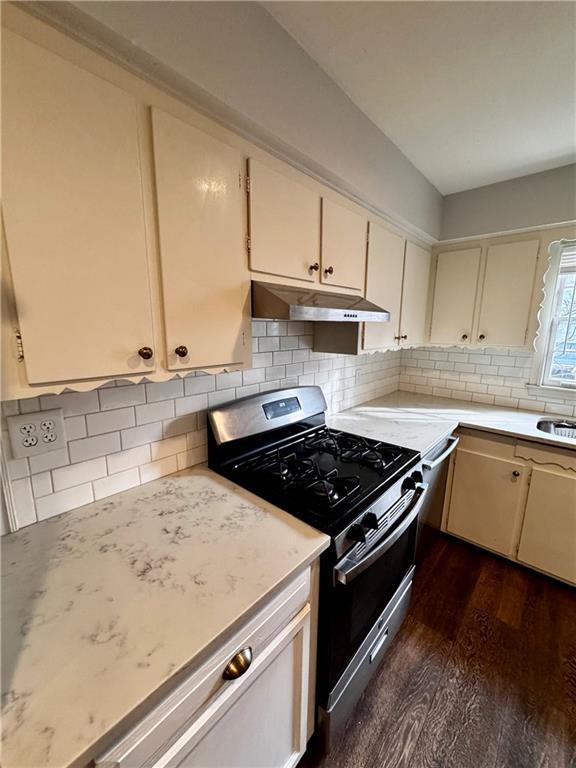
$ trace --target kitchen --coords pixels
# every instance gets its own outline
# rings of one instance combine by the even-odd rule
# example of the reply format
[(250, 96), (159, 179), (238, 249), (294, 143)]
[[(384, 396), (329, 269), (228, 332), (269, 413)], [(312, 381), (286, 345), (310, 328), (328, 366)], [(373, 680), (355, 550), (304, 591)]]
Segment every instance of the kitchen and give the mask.
[(3, 3), (2, 10), (2, 615), (3, 765), (7, 768), (382, 766), (571, 766), (576, 756), (576, 206), (574, 43), (576, 7), (573, 3), (208, 3), (168, 2)]

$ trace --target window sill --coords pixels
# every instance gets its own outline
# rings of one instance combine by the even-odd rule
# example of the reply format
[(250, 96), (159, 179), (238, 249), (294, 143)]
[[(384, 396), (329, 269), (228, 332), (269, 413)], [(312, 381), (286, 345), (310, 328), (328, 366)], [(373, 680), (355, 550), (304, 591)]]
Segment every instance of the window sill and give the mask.
[(543, 397), (547, 395), (548, 397), (560, 398), (564, 400), (576, 402), (576, 386), (564, 387), (557, 387), (546, 385), (527, 384), (526, 389), (530, 394)]

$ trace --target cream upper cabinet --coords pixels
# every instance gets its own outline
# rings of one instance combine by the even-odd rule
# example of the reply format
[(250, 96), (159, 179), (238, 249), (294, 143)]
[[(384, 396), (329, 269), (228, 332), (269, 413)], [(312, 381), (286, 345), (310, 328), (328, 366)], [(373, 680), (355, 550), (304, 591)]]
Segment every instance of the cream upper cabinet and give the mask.
[(481, 247), (438, 253), (435, 282), (430, 342), (437, 343), (455, 344), (461, 342), (469, 343), (472, 337), (475, 301), (480, 263)]
[(152, 114), (159, 225), (162, 284), (168, 368), (174, 370), (185, 368), (243, 364), (251, 354), (249, 331), (249, 275), (245, 250), (245, 196), (243, 190), (244, 160), (240, 152), (192, 126), (158, 109), (153, 109)]
[(130, 94), (9, 31), (3, 29), (3, 144), (3, 205), (8, 253), (23, 344), (27, 379), (30, 383), (70, 381), (115, 375), (145, 373), (155, 368), (154, 357), (143, 359), (138, 350), (153, 347), (153, 338), (138, 129), (138, 103)]
[(320, 269), (320, 195), (310, 188), (254, 159), (249, 159), (250, 192), (249, 199), (250, 269), (259, 272), (313, 282), (318, 282)]
[(524, 463), (465, 449), (457, 448), (455, 459), (449, 508), (446, 528), (451, 533), (505, 555), (514, 556), (526, 495), (526, 490), (529, 472)]
[(572, 471), (563, 471), (535, 467), (532, 472), (531, 482), (521, 535), (518, 556), (520, 561), (576, 584), (576, 473)]
[(525, 344), (539, 248), (539, 241), (535, 240), (496, 245), (488, 247), (481, 300), (479, 321), (476, 340), (487, 345), (520, 346)]
[(364, 292), (366, 266), (367, 221), (365, 217), (331, 199), (323, 198), (322, 203), (322, 244), (321, 279), (323, 283)]
[(404, 238), (391, 232), (379, 225), (371, 222), (370, 227), (367, 265), (366, 288), (366, 298), (391, 313), (390, 322), (384, 323), (377, 322), (364, 324), (363, 349), (380, 349), (395, 346), (398, 340), (399, 331), (405, 244)]
[(424, 343), (426, 339), (426, 328), (431, 262), (431, 252), (407, 240), (405, 252), (404, 271), (400, 325), (400, 342), (412, 346)]

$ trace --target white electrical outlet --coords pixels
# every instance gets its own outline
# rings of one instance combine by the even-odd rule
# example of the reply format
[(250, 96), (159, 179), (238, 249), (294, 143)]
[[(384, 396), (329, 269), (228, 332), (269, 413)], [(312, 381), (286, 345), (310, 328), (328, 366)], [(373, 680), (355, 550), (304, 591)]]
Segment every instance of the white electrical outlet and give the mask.
[(9, 436), (14, 458), (21, 458), (63, 448), (67, 445), (62, 408), (52, 410), (7, 417)]

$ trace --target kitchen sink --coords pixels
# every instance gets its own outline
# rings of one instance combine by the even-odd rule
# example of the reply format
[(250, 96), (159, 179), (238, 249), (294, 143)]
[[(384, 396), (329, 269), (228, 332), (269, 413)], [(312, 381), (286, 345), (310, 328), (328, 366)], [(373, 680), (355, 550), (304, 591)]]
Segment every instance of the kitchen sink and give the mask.
[(559, 420), (541, 419), (537, 424), (537, 428), (542, 431), (564, 437), (576, 439), (576, 421), (568, 420)]

